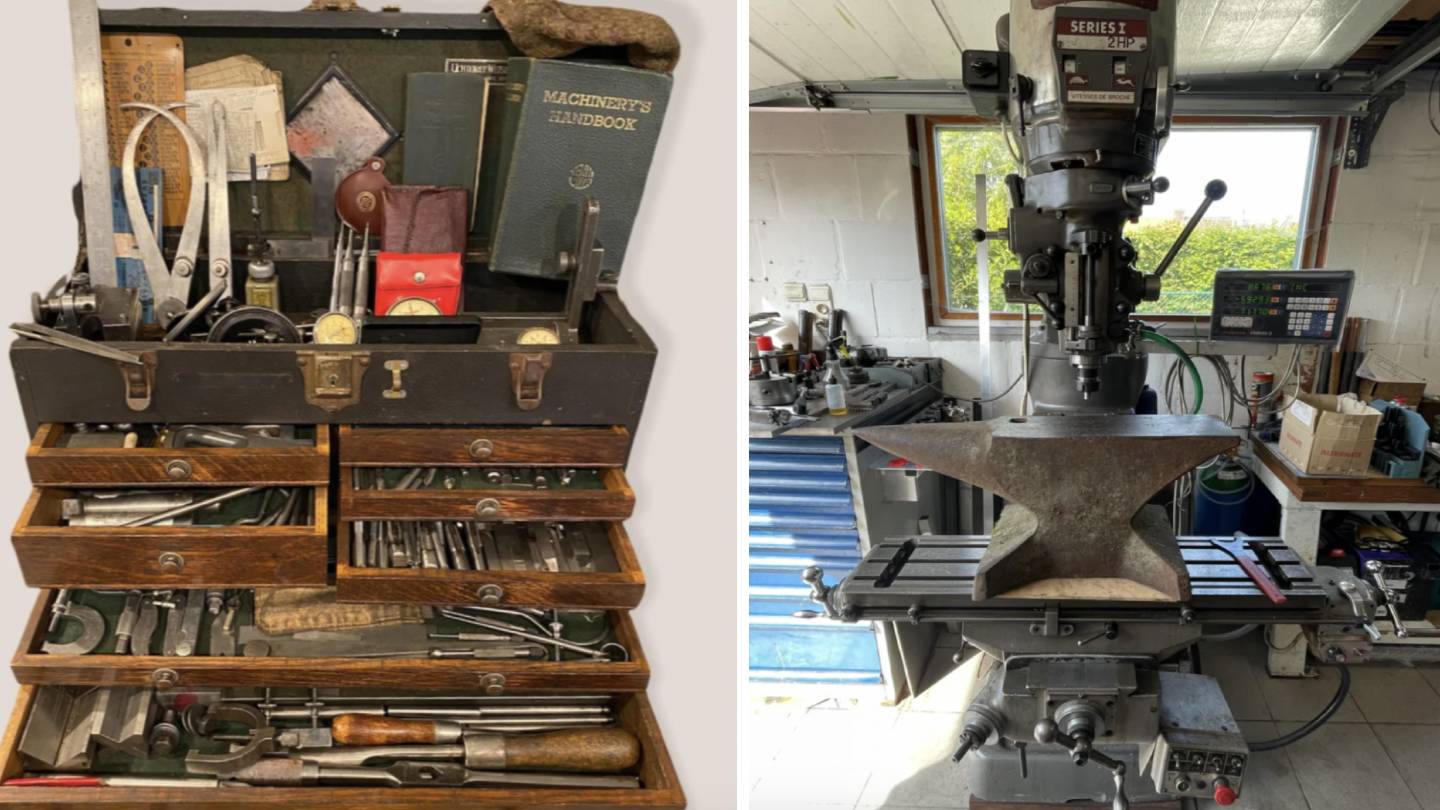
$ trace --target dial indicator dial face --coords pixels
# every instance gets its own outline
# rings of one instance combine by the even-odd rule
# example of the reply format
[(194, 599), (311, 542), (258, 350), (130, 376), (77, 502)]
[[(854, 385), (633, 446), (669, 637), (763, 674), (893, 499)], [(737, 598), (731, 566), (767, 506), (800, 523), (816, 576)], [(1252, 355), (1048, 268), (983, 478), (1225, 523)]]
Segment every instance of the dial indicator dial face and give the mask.
[(358, 342), (358, 329), (353, 319), (339, 312), (330, 312), (321, 316), (316, 322), (314, 328), (314, 342), (318, 344), (335, 345), (350, 345)]
[(437, 316), (441, 314), (439, 308), (432, 302), (425, 299), (412, 297), (399, 300), (394, 303), (386, 314), (390, 316)]
[(521, 345), (558, 345), (560, 341), (558, 334), (552, 329), (541, 327), (528, 328), (518, 336), (517, 343)]

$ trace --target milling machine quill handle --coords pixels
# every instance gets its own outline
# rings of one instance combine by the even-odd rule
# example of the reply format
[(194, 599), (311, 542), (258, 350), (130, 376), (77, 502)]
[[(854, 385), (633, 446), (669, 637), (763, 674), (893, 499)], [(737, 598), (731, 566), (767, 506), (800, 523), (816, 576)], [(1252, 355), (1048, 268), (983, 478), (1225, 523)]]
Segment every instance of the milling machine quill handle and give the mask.
[(1061, 731), (1053, 719), (1045, 718), (1036, 723), (1033, 734), (1038, 742), (1047, 744), (1052, 743), (1058, 744), (1070, 750), (1073, 758), (1080, 766), (1090, 761), (1110, 771), (1115, 783), (1115, 795), (1112, 802), (1112, 810), (1129, 810), (1128, 797), (1124, 793), (1125, 764), (1091, 748), (1089, 739), (1073, 737)]
[(1213, 202), (1224, 198), (1228, 190), (1227, 185), (1218, 178), (1207, 183), (1204, 190), (1205, 197), (1186, 224), (1157, 267), (1152, 276), (1158, 283), (1179, 252), (1188, 241), (1192, 233), (1204, 216)]

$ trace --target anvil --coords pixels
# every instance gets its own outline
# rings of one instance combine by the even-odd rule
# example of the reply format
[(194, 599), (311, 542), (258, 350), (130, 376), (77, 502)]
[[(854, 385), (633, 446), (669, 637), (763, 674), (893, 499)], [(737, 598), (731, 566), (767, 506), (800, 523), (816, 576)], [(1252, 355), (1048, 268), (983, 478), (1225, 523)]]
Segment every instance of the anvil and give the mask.
[(1238, 445), (1239, 438), (1215, 417), (1194, 415), (1073, 415), (1003, 418), (982, 422), (882, 426), (857, 430), (855, 436), (921, 466), (1000, 495), (1006, 501), (974, 580), (973, 598), (1101, 599), (1106, 600), (1180, 601), (1190, 598), (1190, 583), (1165, 509), (1147, 503), (1157, 492), (1200, 463)]

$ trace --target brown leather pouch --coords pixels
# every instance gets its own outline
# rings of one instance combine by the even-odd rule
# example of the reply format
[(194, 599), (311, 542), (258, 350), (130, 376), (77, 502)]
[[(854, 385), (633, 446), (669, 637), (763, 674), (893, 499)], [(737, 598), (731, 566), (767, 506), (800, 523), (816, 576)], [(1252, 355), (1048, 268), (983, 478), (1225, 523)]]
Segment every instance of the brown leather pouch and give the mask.
[(382, 249), (387, 252), (412, 254), (417, 253), (463, 253), (466, 248), (468, 192), (460, 187), (409, 186), (400, 185), (383, 188), (382, 195), (384, 209)]

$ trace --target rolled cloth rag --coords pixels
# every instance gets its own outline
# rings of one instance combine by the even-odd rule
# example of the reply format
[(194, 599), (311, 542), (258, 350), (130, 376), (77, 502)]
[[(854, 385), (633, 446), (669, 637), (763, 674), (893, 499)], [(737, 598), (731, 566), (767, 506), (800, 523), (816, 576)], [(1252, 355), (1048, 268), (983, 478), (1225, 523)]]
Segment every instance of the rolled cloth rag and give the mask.
[(270, 635), (284, 635), (307, 631), (353, 629), (404, 624), (416, 624), (425, 620), (419, 605), (365, 604), (338, 603), (335, 599), (335, 590), (326, 588), (281, 588), (277, 589), (257, 589), (255, 593), (255, 624), (260, 631)]

